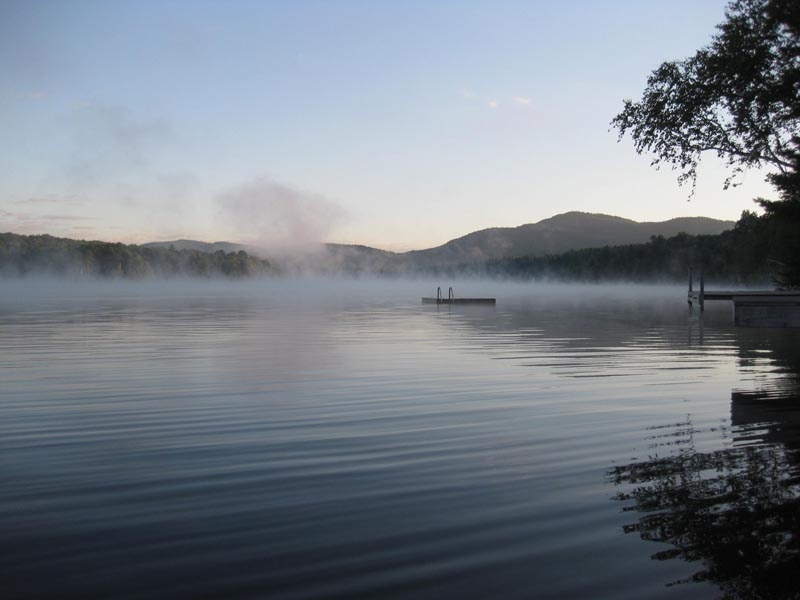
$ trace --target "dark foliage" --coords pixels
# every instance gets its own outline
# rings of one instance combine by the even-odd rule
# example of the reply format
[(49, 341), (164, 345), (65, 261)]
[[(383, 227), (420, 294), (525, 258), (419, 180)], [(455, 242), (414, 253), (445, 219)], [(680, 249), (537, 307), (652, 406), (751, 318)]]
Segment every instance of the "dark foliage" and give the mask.
[(723, 158), (732, 171), (726, 186), (746, 168), (767, 166), (775, 170), (767, 177), (779, 192), (780, 202), (761, 201), (770, 219), (784, 221), (785, 226), (771, 225), (774, 235), (779, 236), (770, 256), (779, 266), (778, 283), (783, 287), (800, 287), (800, 268), (797, 257), (800, 205), (800, 11), (796, 0), (735, 0), (729, 4), (725, 19), (710, 44), (686, 60), (662, 63), (650, 76), (641, 99), (625, 101), (623, 111), (611, 121), (621, 134), (631, 134), (637, 152), (652, 154), (654, 165), (667, 164), (680, 171), (679, 182), (695, 181), (697, 167), (702, 153), (712, 152)]
[(192, 250), (177, 250), (173, 247), (167, 248), (155, 248), (96, 241), (87, 241), (59, 238), (48, 235), (23, 235), (5, 233), (0, 235), (0, 276), (15, 276), (38, 275), (78, 277), (128, 278), (186, 276), (212, 277), (216, 276), (237, 277), (275, 273), (273, 266), (268, 262), (249, 255), (243, 251), (226, 253), (220, 250), (214, 253), (208, 253)]
[(798, 104), (800, 69), (800, 44), (798, 40), (798, 12), (794, 3), (786, 0), (736, 0), (729, 5), (725, 22), (720, 25), (710, 45), (684, 61), (665, 62), (650, 75), (641, 101), (625, 101), (623, 111), (611, 121), (622, 135), (630, 133), (638, 152), (653, 153), (653, 164), (667, 163), (680, 170), (682, 181), (695, 180), (698, 161), (702, 152), (711, 151), (725, 159), (735, 174), (748, 167), (772, 165), (782, 174), (795, 171), (797, 154), (800, 149), (800, 108)]

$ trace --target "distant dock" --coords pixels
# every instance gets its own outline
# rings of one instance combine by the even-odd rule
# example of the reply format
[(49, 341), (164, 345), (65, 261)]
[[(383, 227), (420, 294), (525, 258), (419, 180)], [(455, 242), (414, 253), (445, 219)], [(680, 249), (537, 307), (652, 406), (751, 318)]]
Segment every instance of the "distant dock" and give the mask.
[(706, 301), (721, 300), (731, 301), (733, 308), (734, 325), (746, 327), (800, 327), (800, 291), (735, 290), (731, 291), (706, 291), (702, 271), (700, 275), (700, 288), (697, 292), (693, 290), (693, 278), (691, 270), (689, 276), (688, 304), (691, 311), (696, 304), (702, 314)]
[(422, 297), (422, 303), (429, 304), (443, 304), (452, 305), (457, 304), (461, 305), (466, 304), (477, 304), (492, 305), (496, 304), (496, 298), (456, 298), (452, 287), (449, 288), (447, 298), (443, 297), (441, 287), (437, 287), (437, 297)]

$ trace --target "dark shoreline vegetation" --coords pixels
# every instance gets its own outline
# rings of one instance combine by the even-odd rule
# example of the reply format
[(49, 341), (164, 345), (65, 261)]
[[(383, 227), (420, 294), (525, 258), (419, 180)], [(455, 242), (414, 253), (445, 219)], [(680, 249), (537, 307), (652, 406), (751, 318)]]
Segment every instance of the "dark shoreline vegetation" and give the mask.
[(0, 234), (0, 277), (45, 276), (84, 278), (207, 277), (241, 278), (288, 275), (298, 273), (357, 276), (456, 276), (498, 278), (521, 280), (541, 278), (589, 282), (612, 281), (650, 282), (684, 282), (689, 268), (702, 269), (708, 280), (744, 285), (769, 285), (779, 274), (779, 265), (770, 259), (779, 248), (776, 241), (784, 237), (779, 230), (783, 223), (770, 215), (760, 216), (746, 210), (733, 228), (718, 235), (691, 235), (683, 233), (670, 237), (654, 236), (646, 243), (571, 250), (560, 254), (512, 257), (441, 265), (433, 264), (416, 265), (408, 259), (384, 262), (379, 265), (353, 257), (346, 261), (332, 264), (321, 258), (317, 264), (313, 258), (301, 267), (258, 258), (243, 250), (207, 252), (190, 249), (130, 245), (96, 241), (82, 241), (43, 235)]
[(280, 272), (269, 262), (250, 255), (243, 251), (226, 253), (222, 251), (208, 253), (190, 249), (154, 248), (108, 242), (76, 240), (45, 235), (22, 235), (4, 232), (0, 237), (0, 277), (51, 276), (70, 278), (115, 278), (138, 279), (149, 277), (248, 277), (262, 275), (276, 275)]

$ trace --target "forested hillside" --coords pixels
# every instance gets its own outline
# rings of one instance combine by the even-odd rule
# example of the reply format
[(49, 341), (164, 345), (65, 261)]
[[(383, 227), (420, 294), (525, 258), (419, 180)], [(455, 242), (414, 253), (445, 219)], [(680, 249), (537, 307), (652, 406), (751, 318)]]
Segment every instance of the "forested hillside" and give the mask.
[(715, 235), (732, 228), (733, 222), (700, 217), (689, 217), (660, 222), (639, 222), (610, 215), (579, 212), (568, 212), (537, 222), (510, 228), (493, 228), (477, 231), (449, 241), (439, 247), (405, 253), (403, 257), (408, 263), (421, 267), (451, 265), (479, 262), (523, 256), (540, 256), (560, 254), (572, 250), (587, 248), (599, 248), (607, 245), (644, 244), (654, 235), (673, 236), (682, 232), (697, 235)]
[(768, 260), (774, 251), (777, 230), (784, 225), (772, 217), (760, 217), (746, 210), (734, 228), (719, 235), (691, 235), (684, 233), (668, 238), (654, 235), (648, 243), (575, 250), (556, 255), (519, 257), (428, 270), (439, 274), (503, 277), (518, 279), (551, 278), (575, 281), (599, 281), (608, 280), (646, 282), (668, 281), (673, 282), (685, 280), (689, 269), (702, 270), (708, 280), (741, 285), (771, 285), (781, 271), (781, 264)]
[(275, 274), (276, 270), (269, 262), (249, 255), (243, 251), (226, 253), (222, 250), (212, 253), (206, 253), (195, 250), (169, 248), (156, 248), (97, 241), (88, 241), (59, 238), (48, 235), (23, 235), (5, 233), (0, 235), (0, 275), (7, 276), (45, 275), (50, 276), (124, 278), (191, 276), (211, 277), (215, 276), (238, 277)]

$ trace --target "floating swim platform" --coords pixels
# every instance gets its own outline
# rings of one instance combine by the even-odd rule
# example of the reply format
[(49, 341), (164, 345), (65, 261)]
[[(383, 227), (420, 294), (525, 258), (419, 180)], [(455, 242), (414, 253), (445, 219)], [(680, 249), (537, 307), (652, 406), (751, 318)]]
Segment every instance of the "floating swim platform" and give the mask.
[(461, 305), (466, 304), (483, 304), (492, 305), (496, 304), (496, 298), (456, 298), (452, 287), (449, 288), (448, 295), (446, 298), (442, 296), (441, 287), (437, 287), (437, 297), (422, 297), (422, 303), (427, 304), (445, 304), (450, 305), (457, 304)]

